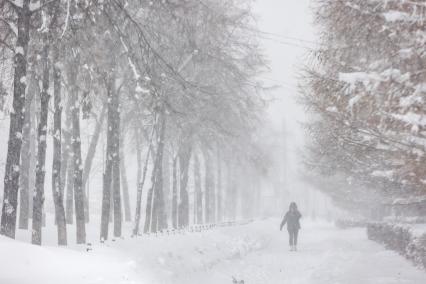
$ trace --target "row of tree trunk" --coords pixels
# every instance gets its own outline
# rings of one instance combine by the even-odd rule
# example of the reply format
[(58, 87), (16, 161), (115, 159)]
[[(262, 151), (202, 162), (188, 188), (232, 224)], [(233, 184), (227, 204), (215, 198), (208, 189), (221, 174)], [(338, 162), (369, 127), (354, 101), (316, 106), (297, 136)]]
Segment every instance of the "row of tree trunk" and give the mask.
[[(150, 233), (159, 231), (168, 227), (167, 220), (169, 214), (172, 227), (176, 229), (188, 227), (190, 223), (190, 205), (189, 186), (190, 166), (192, 162), (194, 189), (193, 204), (193, 223), (198, 224), (219, 222), (223, 220), (235, 220), (237, 212), (238, 187), (243, 186), (237, 184), (235, 175), (238, 174), (234, 168), (233, 163), (229, 163), (225, 172), (223, 168), (223, 161), (218, 146), (215, 151), (210, 148), (202, 147), (202, 153), (204, 169), (201, 169), (200, 155), (194, 148), (189, 137), (184, 137), (173, 159), (169, 159), (168, 151), (165, 147), (166, 118), (163, 113), (159, 113), (154, 123), (153, 132), (149, 142), (144, 165), (142, 163), (142, 151), (140, 131), (136, 131), (138, 171), (138, 187), (136, 205), (134, 235), (138, 235), (141, 214), (142, 190), (144, 186), (150, 156), (153, 151), (152, 162), (151, 185), (147, 194), (147, 198), (145, 216), (144, 233)], [(223, 188), (223, 178), (226, 178), (227, 188)], [(253, 204), (241, 204), (243, 209)], [(168, 170), (171, 162), (172, 172)], [(205, 175), (202, 181), (202, 171)], [(226, 199), (222, 198), (226, 192)], [(224, 171), (227, 175), (223, 176)]]
[[(42, 228), (45, 218), (44, 214), (46, 162), (50, 93), (53, 84), (53, 136), (52, 191), (55, 210), (55, 220), (58, 230), (58, 244), (67, 245), (67, 225), (75, 222), (77, 243), (86, 243), (86, 224), (89, 220), (89, 177), (105, 115), (107, 119), (107, 141), (102, 200), (101, 239), (107, 240), (110, 219), (113, 219), (114, 237), (121, 237), (123, 206), (125, 220), (131, 220), (129, 191), (126, 177), (120, 113), (120, 90), (117, 86), (116, 70), (122, 70), (117, 59), (123, 55), (117, 45), (125, 45), (126, 36), (109, 15), (105, 18), (111, 25), (110, 30), (118, 33), (119, 37), (104, 39), (107, 47), (106, 65), (98, 64), (99, 69), (105, 69), (105, 83), (106, 102), (98, 118), (86, 158), (83, 164), (80, 125), (81, 107), (85, 111), (86, 94), (95, 89), (89, 88), (81, 98), (84, 83), (82, 63), (93, 54), (82, 52), (88, 42), (80, 38), (78, 20), (71, 15), (77, 15), (78, 5), (69, 5), (65, 16), (60, 1), (44, 1), (38, 9), (31, 0), (7, 1), (16, 16), (16, 42), (14, 46), (13, 108), (10, 115), (9, 137), (4, 182), (4, 196), (1, 219), (0, 233), (11, 238), (15, 238), (18, 204), (18, 194), (20, 190), (20, 209), (19, 228), (28, 229), (32, 217), (32, 243), (42, 244)], [(189, 187), (191, 158), (194, 158), (194, 177), (196, 189), (194, 203), (195, 221), (211, 223), (221, 219), (224, 214), (222, 204), (222, 166), (218, 162), (216, 175), (212, 150), (206, 146), (201, 147), (205, 169), (204, 192), (202, 186), (200, 163), (193, 137), (184, 131), (179, 140), (173, 161), (173, 169), (170, 173), (167, 143), (168, 122), (167, 103), (160, 97), (152, 96), (152, 100), (158, 100), (153, 110), (155, 114), (151, 137), (145, 137), (150, 142), (143, 167), (141, 149), (138, 149), (138, 179), (134, 234), (138, 233), (141, 216), (142, 192), (146, 179), (149, 159), (152, 159), (151, 185), (147, 193), (144, 232), (155, 232), (168, 227), (168, 210), (175, 228), (184, 228), (190, 224), (190, 202)], [(40, 64), (28, 64), (27, 50), (31, 36), (42, 36), (31, 45), (35, 55), (40, 54)], [(235, 188), (230, 174), (228, 184), (226, 208), (235, 207)], [(35, 25), (30, 21), (33, 14), (38, 14), (36, 21), (43, 18), (43, 24), (37, 32), (29, 32)], [(62, 98), (66, 98), (65, 121), (63, 126)], [(64, 27), (58, 24), (60, 16), (66, 17)], [(74, 21), (75, 28), (68, 26), (69, 14)], [(172, 193), (170, 199), (170, 174), (172, 174)], [(116, 9), (121, 6), (114, 4), (104, 6)], [(142, 141), (137, 137), (138, 148), (142, 148)], [(126, 56), (133, 56), (126, 45)], [(142, 126), (139, 134), (146, 133)], [(28, 65), (34, 69), (27, 72)], [(66, 31), (68, 36), (62, 39)]]
[(13, 98), (13, 110), (10, 115), (9, 137), (5, 171), (4, 186), (4, 192), (1, 222), (0, 233), (11, 238), (15, 238), (17, 211), (17, 201), (19, 185), (21, 148), (22, 144), (22, 135), (25, 113), (25, 91), (27, 83), (26, 77), (27, 75), (27, 53), (29, 42), (30, 20), (31, 16), (30, 11), (30, 0), (24, 0), (18, 14), (17, 27), (17, 34), (16, 47), (17, 51), (14, 56), (14, 61)]
[[(26, 56), (29, 38), (29, 1), (24, 1), (21, 13), (19, 12), (17, 48), (23, 51), (15, 54), (15, 64), (13, 110), (11, 114), (9, 140), (5, 175), (4, 196), (0, 233), (14, 239), (16, 228), (18, 189), (20, 194), (19, 228), (28, 229), (29, 221), (32, 217), (32, 243), (41, 244), (42, 237), (41, 233), (44, 223), (45, 177), (46, 161), (48, 108), (50, 99), (49, 88), (51, 79), (53, 79), (54, 111), (52, 181), (52, 191), (55, 210), (55, 222), (58, 228), (58, 244), (67, 245), (66, 223), (72, 224), (75, 212), (77, 231), (77, 243), (85, 243), (85, 224), (88, 220), (89, 212), (88, 200), (85, 191), (92, 163), (100, 135), (105, 114), (105, 107), (102, 111), (96, 125), (83, 168), (81, 153), (80, 122), (80, 110), (77, 78), (79, 62), (77, 55), (67, 71), (68, 83), (68, 98), (65, 111), (66, 119), (65, 129), (62, 129), (62, 95), (61, 91), (62, 75), (58, 65), (58, 46), (51, 43), (51, 39), (45, 33), (41, 55), (42, 77), (38, 78), (34, 69), (30, 74), (31, 80), (27, 80), (27, 60)], [(114, 143), (113, 176), (114, 191), (115, 235), (121, 235), (120, 172), (120, 165), (119, 146), (119, 124), (118, 95), (113, 95), (113, 109), (108, 108), (108, 115), (112, 114), (113, 120), (109, 119), (114, 125)], [(130, 220), (129, 197), (127, 183), (124, 183), (126, 221)], [(34, 132), (34, 121), (38, 121), (37, 134)], [(25, 91), (27, 82), (31, 83), (29, 91)], [(41, 83), (41, 91), (38, 87), (39, 79)], [(124, 182), (126, 173), (122, 172)]]
[[(103, 108), (97, 122), (83, 168), (81, 149), (79, 91), (77, 85), (79, 58), (75, 55), (67, 71), (68, 85), (68, 98), (65, 111), (66, 119), (64, 130), (62, 123), (61, 81), (62, 77), (61, 70), (57, 67), (58, 47), (45, 36), (42, 52), (42, 88), (37, 101), (34, 87), (25, 97), (27, 69), (26, 51), (28, 47), (29, 27), (29, 18), (24, 13), (19, 15), (17, 46), (24, 50), (15, 54), (14, 97), (13, 104), (14, 110), (11, 115), (9, 140), (4, 189), (4, 205), (2, 210), (1, 233), (13, 238), (15, 234), (18, 188), (20, 188), (20, 211), (19, 228), (28, 229), (28, 220), (32, 216), (32, 243), (41, 245), (42, 235), (46, 157), (46, 147), (50, 79), (53, 77), (54, 107), (52, 182), (52, 191), (55, 208), (55, 221), (58, 228), (58, 244), (67, 245), (66, 224), (72, 224), (75, 216), (77, 231), (77, 243), (84, 243), (86, 238), (85, 223), (89, 221), (89, 208), (87, 182), (101, 131), (105, 113), (107, 113), (107, 143), (103, 190), (101, 230), (101, 239), (107, 239), (110, 215), (113, 211), (114, 229), (114, 237), (121, 236), (122, 209), (121, 200), (121, 185), (123, 187), (125, 220), (130, 220), (130, 203), (122, 148), (120, 144), (120, 125), (119, 94), (115, 85), (115, 75), (110, 75), (107, 86), (107, 106)], [(189, 137), (183, 137), (176, 155), (173, 160), (171, 207), (171, 218), (174, 229), (189, 226), (190, 209), (188, 187), (190, 160), (194, 155), (194, 175), (195, 187), (194, 218), (196, 223), (214, 223), (217, 217), (222, 218), (221, 179), (221, 167), (218, 163), (217, 182), (214, 181), (213, 160), (209, 149), (203, 149), (205, 172), (205, 190), (202, 192), (199, 156), (193, 154), (193, 147)], [(153, 157), (153, 168), (151, 176), (151, 186), (148, 192), (145, 220), (144, 232), (153, 232), (167, 228), (168, 197), (168, 190), (164, 191), (164, 186), (169, 187), (168, 163), (164, 171), (165, 136), (167, 123), (165, 107), (160, 106), (143, 170), (142, 177), (138, 177), (138, 186), (134, 233), (138, 234), (140, 218), (142, 191), (146, 175), (149, 155)], [(34, 156), (35, 148), (32, 119), (36, 104), (40, 103), (37, 132), (37, 157)], [(232, 199), (233, 189), (232, 182), (228, 182), (228, 194)], [(35, 161), (35, 181), (31, 182), (32, 165)], [(138, 171), (141, 171), (141, 154), (138, 148)], [(22, 9), (28, 10), (29, 0), (25, 0)], [(54, 63), (50, 64), (49, 59), (52, 50)], [(30, 195), (32, 183), (34, 186), (34, 196)], [(156, 139), (155, 148), (152, 140)], [(52, 69), (53, 76), (49, 76)], [(166, 183), (163, 176), (167, 176)]]

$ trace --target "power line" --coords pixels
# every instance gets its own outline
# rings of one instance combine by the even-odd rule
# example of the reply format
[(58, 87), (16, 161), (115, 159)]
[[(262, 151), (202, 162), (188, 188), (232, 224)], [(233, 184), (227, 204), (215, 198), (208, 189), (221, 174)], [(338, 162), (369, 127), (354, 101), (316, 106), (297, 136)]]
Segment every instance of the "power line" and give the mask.
[(264, 31), (258, 29), (250, 28), (244, 28), (251, 31), (256, 32), (263, 34), (280, 38), (288, 40), (294, 40), (302, 42), (316, 45), (320, 44), (320, 43), (310, 40), (300, 38), (281, 34)]
[[(320, 43), (313, 41), (300, 38), (296, 37), (288, 36), (280, 34), (269, 32), (263, 31), (258, 29), (246, 27), (239, 27), (242, 29), (252, 32), (261, 34), (260, 37), (269, 40), (273, 41), (287, 45), (291, 45), (304, 48), (312, 49), (316, 45), (320, 45)], [(288, 40), (292, 41), (296, 41), (299, 43), (293, 43), (288, 41)], [(285, 41), (279, 40), (276, 38), (282, 39), (287, 40)], [(307, 46), (307, 44), (313, 45), (311, 46)], [(272, 37), (270, 36), (277, 37), (275, 38), (270, 38)]]
[(271, 41), (275, 43), (277, 43), (283, 45), (297, 47), (309, 50), (313, 50), (314, 48), (313, 46), (309, 46), (297, 43), (286, 41), (278, 40), (264, 36), (260, 36), (260, 38)]

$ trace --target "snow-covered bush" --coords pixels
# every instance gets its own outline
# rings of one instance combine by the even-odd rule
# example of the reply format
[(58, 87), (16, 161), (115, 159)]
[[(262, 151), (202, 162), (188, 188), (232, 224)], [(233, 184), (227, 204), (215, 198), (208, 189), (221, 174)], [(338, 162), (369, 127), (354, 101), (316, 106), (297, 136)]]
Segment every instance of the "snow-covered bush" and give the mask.
[(416, 264), (426, 269), (426, 233), (418, 234), (414, 234), (410, 226), (406, 225), (387, 223), (370, 223), (367, 227), (367, 234), (369, 239), (385, 245), (389, 249), (396, 251), (400, 254), (411, 260)]
[(383, 221), (393, 223), (416, 224), (425, 224), (426, 222), (426, 216), (407, 217), (401, 216), (388, 216), (384, 218)]
[(416, 263), (423, 266), (426, 270), (426, 234), (414, 238), (409, 244), (406, 250), (406, 256), (410, 259), (414, 261)]

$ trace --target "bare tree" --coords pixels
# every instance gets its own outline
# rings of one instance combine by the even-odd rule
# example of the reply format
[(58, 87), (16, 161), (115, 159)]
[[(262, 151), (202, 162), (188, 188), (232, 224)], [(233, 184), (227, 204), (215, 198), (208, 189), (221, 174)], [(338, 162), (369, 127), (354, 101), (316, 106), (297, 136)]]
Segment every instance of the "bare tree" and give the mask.
[(33, 199), (32, 242), (34, 244), (41, 245), (42, 238), (41, 234), (44, 199), (45, 171), (47, 128), (48, 112), (48, 108), (50, 97), (49, 92), (48, 94), (50, 79), (50, 66), (49, 62), (50, 44), (48, 36), (45, 30), (43, 38), (42, 63), (42, 70), (43, 74), (42, 79), (42, 91), (40, 95), (40, 118), (38, 126), (38, 144), (37, 159), (36, 174), (35, 193)]
[(52, 175), (52, 190), (55, 209), (55, 219), (58, 229), (58, 245), (67, 245), (67, 237), (65, 213), (63, 193), (61, 182), (61, 148), (62, 144), (61, 140), (62, 126), (62, 117), (61, 94), (61, 70), (59, 69), (57, 64), (59, 55), (58, 46), (55, 46), (53, 50), (53, 73), (54, 95), (54, 117), (53, 140), (53, 152)]
[(192, 150), (190, 143), (186, 138), (182, 143), (179, 149), (179, 163), (180, 175), (179, 179), (180, 189), (178, 208), (178, 224), (179, 228), (183, 228), (189, 226), (189, 196), (187, 187), (188, 183), (188, 176), (189, 166)]
[(203, 195), (201, 183), (200, 161), (199, 160), (198, 155), (194, 153), (193, 157), (194, 163), (193, 167), (194, 171), (194, 176), (195, 198), (195, 221), (198, 225), (203, 223)]
[(130, 203), (129, 188), (128, 184), (126, 167), (124, 149), (124, 136), (123, 132), (120, 136), (120, 170), (121, 186), (123, 195), (124, 213), (124, 218), (126, 222), (132, 221), (131, 220)]
[(83, 175), (83, 187), (86, 193), (85, 206), (85, 214), (86, 222), (89, 222), (89, 191), (87, 183), (88, 181), (92, 166), (93, 161), (95, 156), (97, 147), (101, 134), (102, 127), (105, 119), (106, 113), (107, 108), (105, 103), (102, 107), (100, 115), (97, 118), (95, 127), (86, 156), (84, 164)]
[(18, 18), (17, 23), (17, 36), (15, 49), (14, 64), (15, 63), (13, 84), (14, 88), (13, 95), (13, 111), (10, 115), (10, 121), (9, 136), (4, 183), (4, 192), (0, 233), (11, 238), (15, 238), (16, 222), (17, 200), (19, 187), (20, 159), (22, 140), (22, 131), (24, 119), (25, 91), (26, 86), (27, 64), (27, 51), (30, 38), (29, 39), (31, 13), (30, 8), (30, 0), (22, 0), (22, 7), (11, 4), (15, 10)]
[(21, 152), (21, 160), (20, 187), (20, 202), (19, 225), (19, 229), (28, 229), (28, 223), (30, 215), (30, 210), (32, 211), (32, 207), (31, 210), (29, 200), (31, 195), (30, 194), (30, 179), (30, 170), (31, 158), (35, 153), (31, 149), (31, 135), (33, 124), (31, 117), (32, 116), (34, 91), (30, 91), (26, 93), (25, 106), (25, 114), (23, 130), (23, 136)]
[(78, 69), (78, 58), (74, 58), (71, 64), (69, 72), (70, 95), (71, 99), (74, 103), (71, 107), (72, 131), (72, 139), (71, 141), (73, 153), (72, 158), (73, 180), (73, 186), (75, 206), (77, 244), (84, 244), (86, 241), (85, 216), (84, 208), (85, 196), (84, 191), (82, 186), (83, 170), (81, 151), (80, 124), (80, 105), (78, 102), (77, 75)]

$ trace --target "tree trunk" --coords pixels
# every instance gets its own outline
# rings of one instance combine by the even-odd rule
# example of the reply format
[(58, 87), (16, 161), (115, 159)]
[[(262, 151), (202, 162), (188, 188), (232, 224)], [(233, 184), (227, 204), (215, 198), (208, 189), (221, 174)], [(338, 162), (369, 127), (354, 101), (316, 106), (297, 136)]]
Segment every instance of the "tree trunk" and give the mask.
[[(113, 206), (114, 202), (113, 183), (113, 177), (111, 177), (110, 188), (110, 206)], [(114, 210), (113, 207), (111, 207), (109, 213), (109, 223), (113, 223), (114, 214)], [(112, 168), (111, 174), (113, 174), (113, 170)]]
[(63, 193), (61, 185), (61, 133), (62, 121), (61, 117), (62, 113), (61, 98), (61, 70), (57, 67), (58, 53), (57, 47), (55, 47), (54, 54), (53, 74), (54, 90), (54, 107), (53, 152), (52, 177), (52, 186), (53, 198), (55, 209), (55, 217), (58, 233), (58, 245), (67, 245), (67, 236), (65, 215), (65, 211), (63, 201)]
[(23, 0), (22, 7), (18, 9), (17, 30), (17, 37), (14, 60), (14, 73), (13, 110), (10, 115), (10, 120), (9, 137), (4, 180), (4, 193), (2, 210), (0, 234), (4, 235), (11, 238), (15, 238), (16, 223), (17, 200), (19, 188), (20, 159), (22, 140), (22, 132), (24, 117), (25, 91), (26, 87), (27, 61), (27, 52), (29, 40), (30, 18), (30, 12), (29, 8), (30, 0)]
[(88, 180), (93, 162), (96, 152), (96, 150), (99, 140), (103, 124), (106, 114), (107, 106), (103, 105), (100, 116), (97, 119), (94, 132), (92, 136), (85, 160), (83, 172), (83, 186), (85, 187)]
[[(73, 224), (74, 222), (74, 161), (71, 155), (71, 159), (68, 160), (67, 174), (66, 181), (66, 220), (67, 224)], [(70, 144), (71, 146), (72, 148), (72, 144)], [(71, 138), (70, 141), (71, 143)]]
[(236, 218), (236, 210), (237, 206), (236, 199), (236, 189), (235, 176), (236, 172), (234, 168), (234, 164), (232, 162), (228, 161), (227, 172), (227, 183), (226, 198), (225, 202), (226, 206), (227, 218), (229, 220), (235, 220)]
[(87, 182), (89, 177), (93, 161), (96, 153), (96, 149), (98, 144), (102, 128), (106, 113), (106, 105), (103, 105), (100, 116), (97, 119), (95, 129), (93, 134), (91, 138), (91, 141), (89, 146), (84, 164), (83, 175), (83, 188), (86, 192), (85, 207), (85, 214), (86, 222), (89, 222), (89, 187), (87, 186)]
[[(25, 103), (25, 114), (23, 130), (23, 136), (21, 152), (21, 170), (19, 184), (20, 182), (20, 202), (19, 225), (19, 229), (28, 229), (30, 210), (32, 211), (29, 206), (30, 204), (30, 196), (32, 199), (32, 194), (30, 195), (30, 181), (30, 174), (31, 156), (35, 154), (31, 150), (31, 137), (33, 125), (31, 117), (32, 115), (32, 107), (33, 103), (34, 91), (29, 91), (26, 96)], [(32, 89), (30, 85), (29, 90)]]
[(165, 210), (164, 198), (163, 179), (163, 160), (164, 146), (164, 142), (166, 127), (166, 121), (165, 112), (163, 109), (161, 116), (160, 135), (157, 150), (157, 159), (156, 163), (157, 165), (156, 169), (155, 188), (154, 205), (155, 209), (156, 225), (150, 229), (154, 232), (167, 228), (167, 216)]
[(122, 217), (122, 213), (121, 208), (122, 210), (121, 201), (120, 178), (120, 170), (119, 151), (117, 148), (115, 154), (117, 156), (116, 159), (113, 164), (113, 180), (112, 184), (113, 188), (113, 196), (114, 218), (114, 236), (117, 237), (121, 237)]
[(223, 209), (222, 190), (222, 168), (221, 151), (218, 145), (217, 150), (217, 161), (216, 159), (217, 165), (217, 180), (216, 184), (217, 204), (217, 221), (222, 223), (223, 219)]
[(32, 125), (30, 137), (31, 137), (30, 146), (30, 150), (31, 154), (29, 157), (30, 161), (29, 174), (29, 209), (29, 218), (31, 218), (32, 220), (33, 212), (33, 199), (35, 184), (35, 176), (37, 159), (36, 155), (37, 141), (37, 136), (36, 123), (37, 119), (36, 110), (36, 104), (37, 100), (34, 100), (31, 111), (31, 118), (34, 122)]
[(146, 234), (148, 231), (152, 232), (156, 232), (166, 227), (166, 218), (164, 210), (164, 202), (162, 178), (162, 165), (164, 145), (165, 123), (165, 114), (163, 109), (159, 118), (159, 124), (157, 127), (157, 148), (151, 180), (152, 180), (152, 185), (148, 193), (145, 224), (144, 231)]
[(177, 170), (178, 165), (177, 161), (179, 156), (175, 156), (173, 160), (173, 171), (172, 176), (173, 174), (172, 191), (172, 225), (174, 229), (177, 229), (178, 227), (178, 179), (177, 174), (178, 168)]
[[(124, 144), (123, 142), (124, 138), (122, 138), (120, 142), (120, 169), (122, 188), (123, 193), (124, 213), (125, 220), (126, 222), (130, 222), (131, 220), (130, 201), (128, 184), (125, 160), (124, 149), (123, 151)], [(124, 136), (124, 134), (121, 135)]]
[(73, 224), (74, 193), (73, 190), (73, 162), (70, 158), (71, 149), (72, 125), (71, 107), (76, 104), (72, 96), (68, 96), (65, 112), (66, 120), (65, 125), (65, 129), (66, 130), (62, 131), (64, 139), (63, 142), (61, 162), (61, 190), (63, 197), (65, 192), (65, 185), (66, 187), (66, 199), (65, 203), (66, 223), (69, 224)]
[(134, 226), (132, 234), (134, 236), (138, 235), (139, 231), (140, 218), (141, 208), (142, 193), (143, 187), (141, 187), (142, 162), (141, 144), (139, 132), (136, 127), (135, 129), (136, 151), (137, 165), (137, 169), (136, 186), (137, 192), (135, 217)]
[(101, 242), (102, 242), (108, 239), (108, 231), (110, 215), (111, 197), (111, 184), (112, 164), (108, 162), (108, 158), (106, 164), (105, 171), (103, 174), (103, 196), (102, 200), (101, 223), (101, 231), (100, 238)]
[(152, 172), (151, 179), (151, 187), (148, 192), (147, 199), (146, 208), (145, 212), (146, 212), (145, 216), (144, 233), (148, 233), (148, 232), (152, 231), (152, 223), (155, 216), (154, 217), (155, 214), (154, 209), (155, 209), (154, 205), (155, 185), (156, 179), (155, 181), (156, 175), (156, 170), (157, 164), (155, 159)]
[(110, 215), (111, 207), (111, 192), (112, 176), (113, 166), (112, 155), (111, 155), (113, 147), (113, 130), (112, 126), (114, 117), (113, 116), (111, 102), (113, 94), (112, 93), (112, 87), (110, 82), (108, 82), (107, 90), (108, 100), (107, 128), (107, 140), (106, 155), (105, 170), (103, 176), (103, 197), (102, 201), (101, 222), (101, 233), (100, 237), (101, 241), (108, 240), (108, 231)]
[(135, 225), (133, 231), (133, 236), (135, 236), (139, 234), (140, 219), (141, 211), (141, 203), (143, 188), (143, 184), (141, 181), (138, 185), (137, 192), (137, 201), (135, 219)]
[(111, 99), (111, 105), (113, 113), (114, 118), (112, 127), (113, 129), (113, 147), (112, 151), (113, 163), (113, 189), (114, 221), (114, 237), (121, 237), (122, 231), (122, 220), (120, 180), (120, 133), (121, 135), (120, 126), (120, 116), (119, 103), (120, 101), (119, 96), (119, 92), (116, 91), (115, 85), (115, 77), (112, 78), (113, 88), (113, 95)]
[(44, 46), (42, 52), (42, 64), (43, 68), (42, 87), (42, 91), (40, 95), (40, 118), (38, 128), (38, 147), (37, 156), (36, 177), (35, 192), (33, 200), (33, 209), (32, 232), (32, 244), (41, 245), (42, 237), (43, 209), (44, 199), (45, 168), (46, 152), (47, 145), (46, 144), (47, 131), (48, 109), (50, 97), (48, 93), (49, 87), (49, 48), (47, 35), (43, 35), (44, 39)]
[(137, 137), (136, 139), (137, 143), (138, 153), (138, 186), (136, 206), (135, 220), (135, 224), (133, 232), (133, 235), (137, 235), (139, 232), (140, 219), (141, 215), (142, 196), (142, 192), (144, 185), (146, 177), (148, 165), (149, 158), (152, 150), (153, 137), (154, 135), (155, 127), (153, 126), (147, 153), (142, 176), (142, 180), (140, 180), (140, 176), (141, 160), (141, 144), (139, 132), (136, 133)]
[(201, 183), (200, 162), (198, 156), (199, 155), (194, 154), (194, 177), (195, 197), (195, 216), (196, 216), (195, 221), (198, 225), (203, 223), (203, 196)]
[(107, 131), (106, 167), (105, 167), (103, 193), (102, 205), (101, 228), (101, 240), (105, 240), (108, 239), (108, 233), (109, 219), (111, 211), (111, 203), (112, 201), (114, 216), (114, 236), (118, 237), (121, 236), (121, 207), (120, 184), (120, 167), (119, 146), (120, 125), (119, 102), (119, 98), (115, 88), (115, 77), (111, 76), (108, 81), (107, 89), (108, 97)]
[(205, 214), (206, 222), (209, 223), (214, 223), (215, 221), (215, 203), (214, 182), (214, 178), (212, 164), (212, 159), (208, 149), (203, 150), (204, 157), (205, 171)]
[(165, 207), (165, 213), (167, 217), (171, 216), (171, 202), (170, 195), (171, 197), (170, 190), (170, 168), (169, 157), (170, 157), (168, 149), (165, 148), (163, 151), (163, 188)]
[(179, 151), (179, 158), (180, 180), (180, 200), (178, 208), (179, 208), (178, 217), (178, 224), (179, 228), (183, 228), (189, 226), (189, 197), (187, 189), (189, 164), (191, 155), (191, 147), (188, 140), (185, 140), (182, 144)]
[(76, 85), (77, 73), (77, 63), (73, 63), (72, 69), (70, 73), (71, 96), (74, 103), (71, 108), (72, 124), (72, 138), (73, 160), (73, 186), (75, 206), (77, 242), (77, 244), (83, 244), (86, 242), (85, 219), (84, 205), (85, 199), (84, 191), (82, 187), (82, 172), (83, 170), (81, 154), (80, 120), (80, 107), (78, 103), (78, 90)]
[(150, 223), (152, 222), (154, 213), (153, 210), (154, 209), (153, 202), (155, 192), (154, 191), (155, 183), (154, 185), (155, 179), (155, 164), (154, 167), (151, 178), (152, 182), (151, 188), (149, 189), (147, 197), (145, 220), (144, 231), (145, 234), (151, 231), (152, 224)]

